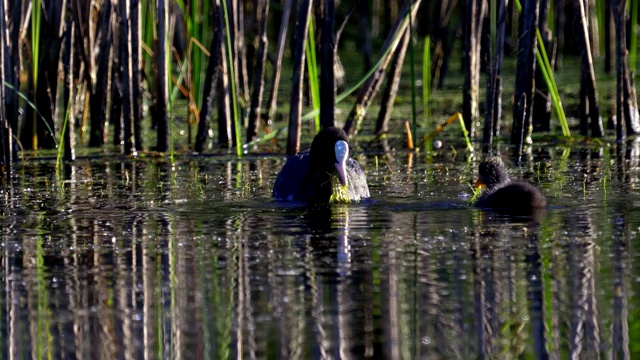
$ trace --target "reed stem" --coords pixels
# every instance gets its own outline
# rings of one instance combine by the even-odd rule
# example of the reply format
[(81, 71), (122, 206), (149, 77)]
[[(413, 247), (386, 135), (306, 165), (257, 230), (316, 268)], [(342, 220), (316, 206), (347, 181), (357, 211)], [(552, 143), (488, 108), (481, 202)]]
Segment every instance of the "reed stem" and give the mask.
[(223, 15), (226, 32), (226, 44), (228, 56), (229, 76), (228, 74), (231, 89), (232, 109), (232, 114), (234, 123), (235, 135), (236, 154), (238, 158), (242, 158), (243, 152), (241, 138), (240, 124), (239, 119), (236, 89), (233, 55), (233, 45), (230, 34), (231, 31), (227, 7), (227, 0), (221, 0), (223, 9)]

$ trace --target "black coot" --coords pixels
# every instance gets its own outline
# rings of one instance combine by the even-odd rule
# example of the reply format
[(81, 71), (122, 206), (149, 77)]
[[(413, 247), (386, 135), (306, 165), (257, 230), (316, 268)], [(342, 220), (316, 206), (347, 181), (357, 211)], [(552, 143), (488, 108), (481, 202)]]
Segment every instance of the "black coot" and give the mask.
[(495, 210), (516, 215), (521, 215), (530, 214), (536, 209), (541, 209), (547, 206), (547, 200), (540, 190), (534, 185), (528, 182), (511, 180), (500, 158), (496, 157), (491, 157), (481, 162), (479, 166), (479, 176), (475, 187), (483, 186), (487, 188), (475, 204), (476, 207)]
[(328, 203), (332, 201), (343, 202), (357, 201), (370, 197), (365, 174), (357, 161), (349, 157), (349, 150), (347, 134), (341, 129), (336, 127), (325, 127), (315, 137), (310, 148), (290, 157), (278, 174), (273, 189), (273, 196), (276, 200), (287, 201), (296, 201), (312, 203)]

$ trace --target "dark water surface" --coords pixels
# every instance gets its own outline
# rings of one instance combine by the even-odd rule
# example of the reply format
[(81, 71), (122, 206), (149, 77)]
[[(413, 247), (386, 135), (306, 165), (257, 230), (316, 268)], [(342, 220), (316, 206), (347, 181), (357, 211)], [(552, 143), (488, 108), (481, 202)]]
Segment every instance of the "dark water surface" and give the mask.
[(1, 190), (2, 253), (0, 333), (1, 358), (105, 359), (336, 358), (443, 359), (567, 357), (586, 358), (631, 358), (640, 354), (640, 242), (640, 176), (637, 147), (596, 149), (536, 148), (520, 168), (503, 155), (514, 176), (539, 182), (549, 199), (550, 207), (536, 219), (510, 219), (467, 206), (480, 155), (472, 159), (446, 152), (434, 157), (397, 153), (392, 157), (358, 156), (368, 176), (373, 199), (364, 203), (311, 208), (273, 202), (269, 196), (276, 174), (285, 159), (281, 156), (252, 156), (239, 161), (215, 157), (178, 159), (175, 164), (151, 160), (80, 160), (57, 177), (52, 162), (27, 161), (17, 165), (15, 177)]

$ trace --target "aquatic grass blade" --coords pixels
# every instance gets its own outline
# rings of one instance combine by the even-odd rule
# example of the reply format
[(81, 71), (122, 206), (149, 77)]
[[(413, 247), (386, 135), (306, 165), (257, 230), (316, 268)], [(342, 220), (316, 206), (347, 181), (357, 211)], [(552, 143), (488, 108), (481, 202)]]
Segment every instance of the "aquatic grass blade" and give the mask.
[[(34, 113), (40, 117), (47, 128), (51, 134), (55, 134), (49, 123), (39, 111), (34, 103), (22, 92), (18, 90), (13, 86), (7, 82), (3, 82), (4, 86), (12, 90), (30, 106), (34, 111)], [(59, 146), (58, 140), (54, 136), (53, 138), (56, 144), (56, 146)]]
[(307, 43), (305, 47), (306, 56), (307, 70), (312, 101), (313, 109), (318, 114), (314, 116), (315, 120), (315, 127), (316, 133), (320, 131), (320, 118), (319, 114), (320, 104), (320, 94), (318, 72), (318, 66), (315, 48), (316, 50), (314, 31), (313, 19), (310, 19), (308, 32)]

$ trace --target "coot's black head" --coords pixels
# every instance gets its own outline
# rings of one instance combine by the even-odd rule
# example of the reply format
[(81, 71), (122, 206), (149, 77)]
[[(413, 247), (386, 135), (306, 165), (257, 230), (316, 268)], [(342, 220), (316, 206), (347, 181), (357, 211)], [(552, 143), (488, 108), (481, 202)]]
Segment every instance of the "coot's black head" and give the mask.
[(347, 185), (346, 166), (346, 162), (349, 156), (348, 138), (346, 134), (342, 129), (335, 127), (326, 127), (317, 134), (312, 142), (310, 154), (309, 170), (315, 178), (323, 184), (328, 182), (330, 187), (331, 176), (335, 175), (343, 186)]
[(479, 166), (479, 175), (476, 183), (476, 187), (485, 186), (490, 189), (503, 185), (509, 182), (510, 180), (508, 173), (502, 161), (499, 157), (491, 157), (482, 161)]

